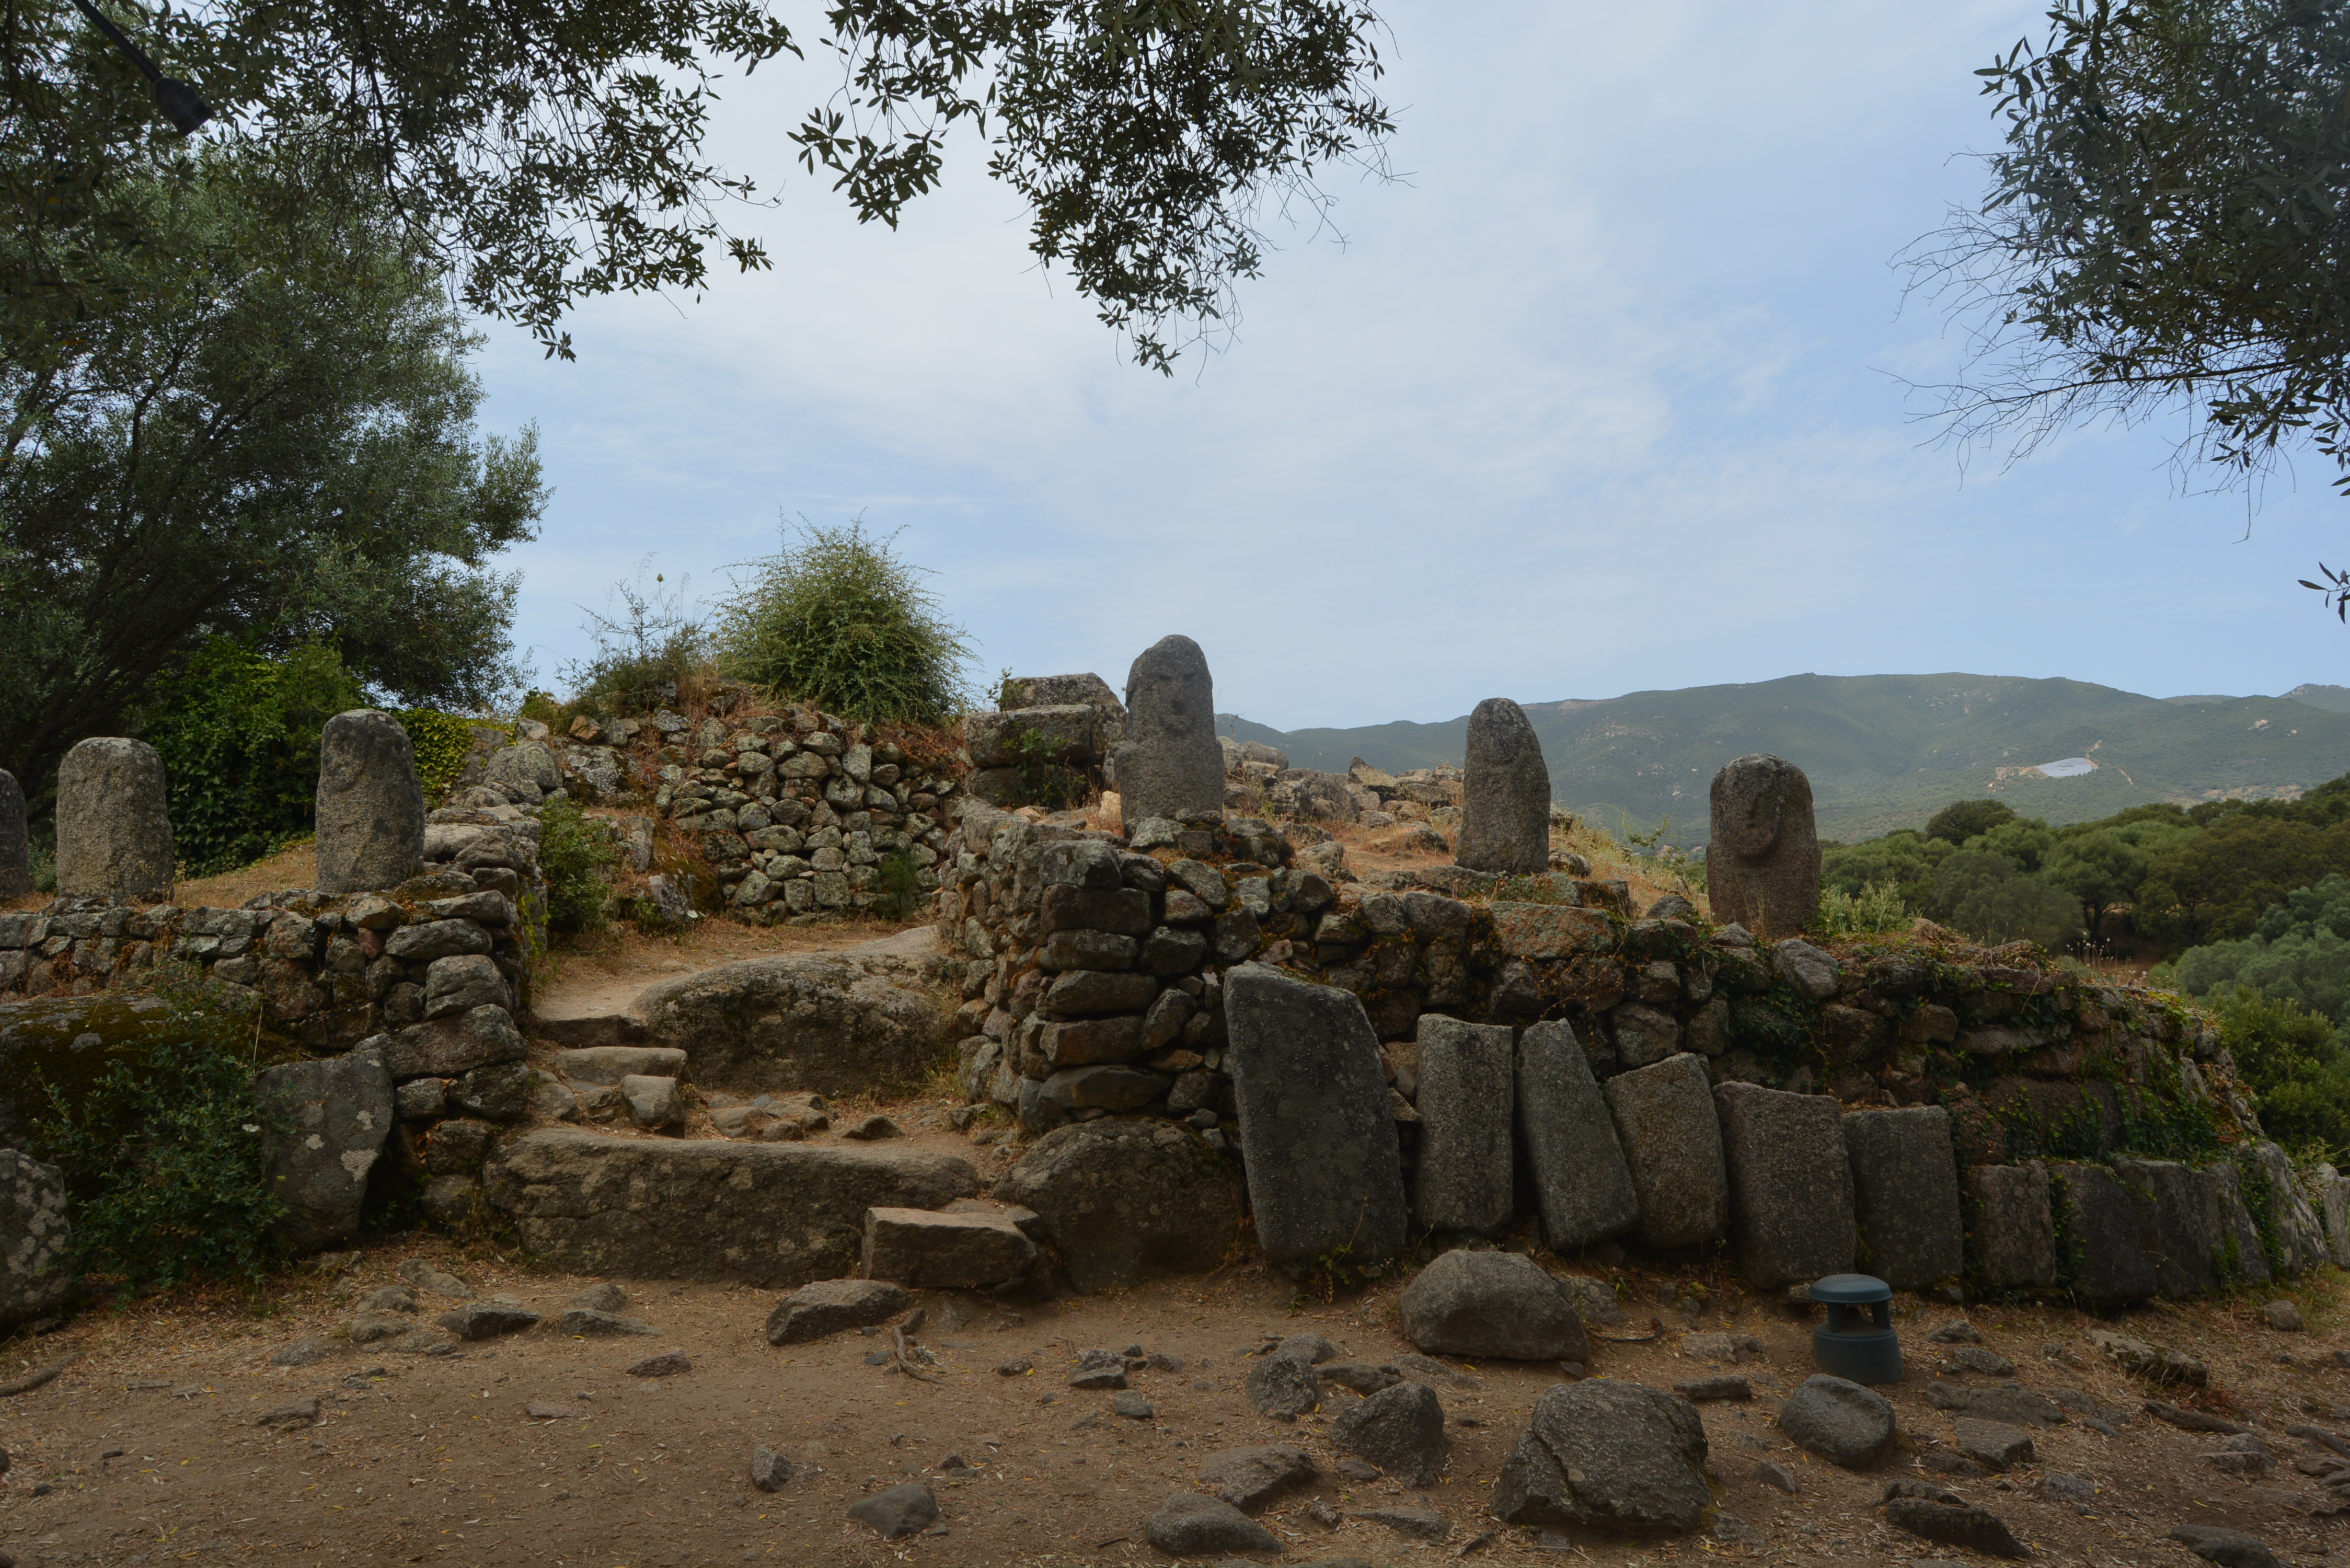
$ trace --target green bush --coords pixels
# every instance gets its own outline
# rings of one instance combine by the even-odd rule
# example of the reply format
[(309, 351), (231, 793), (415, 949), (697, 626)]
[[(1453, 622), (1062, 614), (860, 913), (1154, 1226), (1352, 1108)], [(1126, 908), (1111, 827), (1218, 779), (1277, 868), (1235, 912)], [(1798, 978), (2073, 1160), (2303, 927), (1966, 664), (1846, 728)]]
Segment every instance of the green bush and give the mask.
[(1914, 917), (1893, 884), (1869, 883), (1854, 895), (1835, 887), (1823, 888), (1817, 926), (1824, 937), (1833, 940), (1907, 929)]
[(365, 705), (365, 695), (333, 648), (316, 643), (300, 645), (281, 658), (265, 656), (227, 639), (213, 639), (175, 675), (159, 683), (144, 715), (144, 735), (163, 760), (175, 848), (182, 876), (204, 876), (250, 864), (315, 827), (319, 741), (325, 722), (337, 713)]
[(471, 751), (473, 728), (476, 721), (462, 715), (423, 709), (399, 711), (395, 715), (410, 737), (420, 784), (428, 802), (437, 802), (443, 798), (462, 774)]
[(69, 1096), (42, 1080), (26, 1119), (26, 1142), (37, 1158), (59, 1167), (71, 1199), (75, 1250), (89, 1272), (110, 1278), (122, 1292), (197, 1279), (258, 1279), (275, 1253), (270, 1231), (286, 1211), (267, 1183), (265, 1141), (274, 1114), (255, 1097), (252, 1079), (262, 1063), (244, 1029), (198, 993), (176, 993), (172, 1030), (157, 1044), (116, 1060), (94, 1084)]
[(1969, 847), (1947, 857), (1937, 870), (1926, 903), (1929, 915), (1979, 941), (1993, 945), (2026, 939), (2054, 950), (2079, 938), (2082, 929), (2078, 905), (2069, 894), (2021, 869), (2011, 857), (1986, 849)]
[(686, 612), (684, 584), (666, 589), (664, 575), (655, 574), (649, 587), (640, 569), (636, 582), (621, 581), (613, 588), (622, 603), (618, 617), (591, 611), (584, 628), (594, 639), (595, 652), (586, 660), (567, 666), (562, 674), (574, 695), (563, 718), (580, 711), (595, 714), (648, 714), (678, 701), (681, 691), (711, 662), (711, 636), (705, 625)]
[(608, 869), (618, 861), (618, 852), (606, 821), (588, 817), (568, 796), (556, 795), (541, 808), (540, 865), (547, 884), (547, 927), (560, 932), (599, 931), (608, 924), (613, 896)]
[(1993, 800), (1975, 798), (1960, 800), (1945, 807), (1929, 819), (1923, 833), (1927, 838), (1960, 846), (2002, 824), (2017, 819), (2017, 814), (2004, 803)]
[(971, 657), (962, 630), (940, 618), (937, 599), (920, 585), (920, 569), (898, 558), (887, 540), (867, 536), (860, 524), (828, 529), (803, 523), (798, 544), (754, 564), (722, 608), (716, 637), (720, 670), (786, 701), (807, 702), (841, 716), (877, 722), (942, 723), (970, 701), (961, 673)]
[(2350, 1143), (2350, 1047), (2330, 1020), (2287, 999), (2266, 996), (2249, 987), (2241, 986), (2216, 998), (2222, 1038), (2246, 1084), (2253, 1090), (2262, 1127), (2274, 1141), (2296, 1150), (2302, 1159), (2338, 1158)]
[(889, 920), (910, 920), (919, 906), (921, 893), (911, 857), (904, 850), (890, 850), (880, 856), (873, 892), (872, 913), (879, 919)]
[(2199, 995), (2224, 995), (2241, 985), (2331, 1018), (2338, 1024), (2350, 1022), (2350, 879), (2335, 874), (2294, 892), (2262, 912), (2251, 937), (2189, 948), (2168, 968), (2168, 978), (2181, 990)]

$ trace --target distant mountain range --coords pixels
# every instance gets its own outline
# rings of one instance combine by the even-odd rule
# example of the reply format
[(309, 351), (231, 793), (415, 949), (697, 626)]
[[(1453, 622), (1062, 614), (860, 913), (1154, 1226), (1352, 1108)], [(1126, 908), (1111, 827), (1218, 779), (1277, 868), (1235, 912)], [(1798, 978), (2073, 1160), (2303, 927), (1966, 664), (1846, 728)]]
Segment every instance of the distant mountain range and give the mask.
[[(1814, 784), (1822, 836), (1851, 842), (1923, 822), (1950, 801), (1989, 794), (2056, 824), (2098, 818), (2132, 805), (2228, 798), (2287, 798), (2350, 771), (2350, 686), (2307, 684), (2280, 697), (2182, 696), (2161, 700), (2078, 681), (1952, 674), (1835, 678), (1806, 674), (1771, 681), (1523, 704), (1543, 742), (1555, 800), (1611, 831), (1646, 831), (1669, 818), (1667, 842), (1693, 846), (1709, 837), (1709, 787), (1719, 767), (1744, 753), (1772, 752), (1804, 766)], [(1219, 716), (1222, 732), (1281, 747), (1295, 766), (1343, 771), (1357, 755), (1389, 772), (1462, 761), (1467, 719), (1284, 732), (1233, 715)], [(2077, 759), (2092, 766), (2043, 774), (2039, 765)]]

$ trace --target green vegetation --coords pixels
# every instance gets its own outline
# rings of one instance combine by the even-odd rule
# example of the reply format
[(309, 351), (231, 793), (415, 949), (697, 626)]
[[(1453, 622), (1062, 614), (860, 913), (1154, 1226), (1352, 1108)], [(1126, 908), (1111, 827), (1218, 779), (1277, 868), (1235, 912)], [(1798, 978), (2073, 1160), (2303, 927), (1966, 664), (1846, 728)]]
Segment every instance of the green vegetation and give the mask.
[(635, 580), (614, 585), (622, 607), (617, 616), (590, 611), (585, 627), (595, 642), (594, 654), (565, 670), (564, 678), (574, 697), (557, 717), (566, 724), (574, 711), (594, 715), (646, 714), (678, 702), (681, 691), (711, 664), (711, 642), (707, 628), (686, 610), (684, 583), (667, 588), (664, 575), (656, 573), (648, 586), (641, 567)]
[(158, 683), (143, 731), (164, 762), (174, 843), (182, 876), (207, 876), (259, 859), (315, 827), (319, 741), (324, 725), (334, 714), (364, 705), (364, 694), (332, 649), (313, 642), (298, 646), (278, 659), (267, 658), (226, 639), (217, 639), (197, 652), (178, 673)]
[(2225, 996), (2242, 987), (2331, 1019), (2338, 1025), (2350, 1023), (2350, 879), (2334, 873), (2308, 888), (2298, 889), (2262, 913), (2251, 936), (2189, 949), (2163, 974), (2184, 992), (2203, 996)]
[(608, 924), (613, 897), (609, 872), (619, 857), (606, 819), (588, 817), (567, 795), (556, 794), (540, 809), (540, 864), (547, 884), (546, 924), (551, 932), (599, 931)]
[(801, 524), (797, 545), (787, 542), (779, 554), (754, 564), (721, 611), (716, 638), (720, 670), (766, 691), (781, 701), (806, 702), (843, 717), (877, 722), (942, 723), (970, 700), (961, 673), (971, 657), (962, 630), (940, 618), (937, 599), (920, 585), (922, 570), (897, 557), (888, 539), (871, 537), (855, 522), (843, 528)]
[(26, 1116), (26, 1141), (37, 1158), (59, 1167), (73, 1203), (74, 1246), (88, 1268), (125, 1293), (198, 1279), (256, 1280), (274, 1256), (270, 1230), (286, 1211), (265, 1181), (265, 1142), (272, 1113), (255, 1095), (252, 1079), (260, 1065), (253, 1035), (213, 999), (174, 992), (175, 1012), (163, 1038), (117, 1058), (95, 1082), (68, 1093), (44, 1080)]
[(477, 721), (464, 716), (426, 709), (402, 710), (395, 714), (410, 739), (420, 784), (428, 804), (440, 802), (461, 776), (471, 748), (473, 729)]
[[(28, 362), (24, 343), (0, 337), (0, 763), (20, 778), (36, 815), (47, 805), (58, 759), (85, 735), (124, 732), (222, 639), (272, 661), (323, 648), (370, 694), (404, 702), (481, 707), (505, 689), (514, 582), (491, 567), (496, 554), (531, 535), (545, 498), (532, 434), (506, 442), (474, 431), (482, 389), (465, 361), (474, 344), (438, 279), (409, 253), (399, 217), (328, 159), (244, 150), (231, 140), (113, 186), (126, 226), (161, 249), (169, 275), (110, 241), (91, 266), (116, 296)], [(249, 827), (222, 824), (201, 830), (213, 845), (276, 830), (267, 815)], [(11, 265), (6, 216), (0, 214), (0, 275)], [(0, 317), (22, 300), (0, 287)]]
[(2223, 1040), (2246, 1083), (2254, 1092), (2263, 1131), (2303, 1160), (2339, 1158), (2350, 1144), (2350, 1044), (2329, 1019), (2286, 999), (2266, 997), (2248, 987), (2239, 987), (2216, 997)]
[(1903, 930), (1914, 917), (1897, 887), (1889, 883), (1866, 883), (1855, 894), (1837, 888), (1824, 888), (1817, 922), (1818, 932), (1830, 939), (1836, 940)]

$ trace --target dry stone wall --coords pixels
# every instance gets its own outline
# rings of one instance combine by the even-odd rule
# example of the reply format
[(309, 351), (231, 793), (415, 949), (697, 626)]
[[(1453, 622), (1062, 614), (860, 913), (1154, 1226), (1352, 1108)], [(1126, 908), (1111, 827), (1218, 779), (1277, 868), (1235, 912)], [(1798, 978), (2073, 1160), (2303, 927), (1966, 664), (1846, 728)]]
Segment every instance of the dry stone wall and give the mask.
[[(1120, 1114), (1179, 1118), (1245, 1168), (1253, 1206), (1280, 1208), (1280, 1231), (1323, 1243), (1360, 1231), (1360, 1214), (1299, 1212), (1295, 1161), (1260, 1179), (1228, 1000), (1243, 965), (1342, 998), (1375, 1049), (1411, 1235), (1493, 1236), (1530, 1220), (1561, 1251), (1625, 1241), (1662, 1250), (1727, 1241), (1756, 1284), (1771, 1288), (1858, 1267), (1912, 1290), (1964, 1281), (1976, 1290), (2064, 1290), (2095, 1303), (2180, 1294), (2350, 1259), (2350, 1187), (2327, 1166), (2300, 1170), (2266, 1140), (2211, 1021), (2171, 998), (2068, 971), (2027, 944), (1986, 951), (1937, 930), (1827, 948), (1710, 924), (1682, 898), (1636, 912), (1623, 885), (1556, 872), (1503, 878), (1451, 866), (1355, 881), (1336, 854), (1310, 860), (1311, 825), (1213, 812), (1140, 823), (1125, 837), (970, 802), (948, 841), (938, 929), (962, 974), (962, 1078), (971, 1100), (1003, 1105), (1032, 1132)], [(1347, 1113), (1305, 1111), (1292, 1099), (1279, 1114), (1305, 1125), (1346, 1126)], [(1400, 1231), (1348, 1250), (1357, 1263), (1401, 1250)], [(1783, 823), (1774, 839), (1808, 843), (1808, 821)], [(1362, 1205), (1361, 1179), (1331, 1203)]]

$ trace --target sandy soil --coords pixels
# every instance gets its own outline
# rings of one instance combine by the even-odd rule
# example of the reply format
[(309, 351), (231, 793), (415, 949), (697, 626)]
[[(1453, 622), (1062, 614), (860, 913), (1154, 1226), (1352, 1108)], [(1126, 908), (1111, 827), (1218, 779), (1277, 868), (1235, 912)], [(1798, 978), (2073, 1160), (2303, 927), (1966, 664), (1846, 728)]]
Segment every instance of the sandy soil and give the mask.
[[(775, 1293), (698, 1284), (630, 1283), (630, 1313), (658, 1328), (658, 1337), (580, 1341), (542, 1326), (444, 1358), (408, 1358), (343, 1345), (317, 1366), (276, 1368), (268, 1356), (305, 1334), (332, 1334), (357, 1299), (418, 1248), (372, 1247), (341, 1277), (289, 1276), (252, 1303), (189, 1295), (86, 1314), (60, 1333), (0, 1346), (0, 1379), (72, 1350), (86, 1356), (46, 1387), (0, 1403), (13, 1467), (0, 1483), (0, 1545), (23, 1568), (58, 1563), (206, 1563), (680, 1565), (745, 1562), (842, 1564), (1129, 1563), (1159, 1560), (1141, 1540), (1142, 1521), (1223, 1447), (1299, 1442), (1323, 1461), (1325, 1477), (1264, 1513), (1297, 1562), (1347, 1555), (1386, 1565), (1451, 1561), (1470, 1542), (1485, 1562), (1645, 1563), (1721, 1556), (1782, 1563), (1893, 1563), (1966, 1555), (1892, 1532), (1872, 1511), (1889, 1479), (1919, 1473), (1916, 1455), (1953, 1433), (1925, 1396), (1940, 1357), (1923, 1334), (1955, 1311), (1903, 1301), (1911, 1374), (1887, 1389), (1906, 1434), (1902, 1452), (1873, 1473), (1846, 1473), (1792, 1449), (1772, 1425), (1779, 1397), (1809, 1375), (1808, 1321), (1742, 1295), (1723, 1270), (1682, 1270), (1717, 1287), (1702, 1319), (1648, 1303), (1661, 1275), (1615, 1272), (1636, 1314), (1667, 1321), (1659, 1342), (1597, 1346), (1594, 1373), (1662, 1386), (1713, 1369), (1677, 1349), (1683, 1327), (1756, 1333), (1766, 1354), (1745, 1366), (1756, 1400), (1703, 1406), (1721, 1511), (1750, 1525), (1760, 1542), (1620, 1541), (1582, 1532), (1554, 1547), (1483, 1517), (1492, 1479), (1555, 1368), (1503, 1364), (1467, 1368), (1477, 1386), (1442, 1389), (1451, 1451), (1442, 1483), (1425, 1491), (1336, 1482), (1326, 1427), (1347, 1394), (1295, 1425), (1256, 1416), (1243, 1395), (1243, 1352), (1265, 1335), (1315, 1329), (1354, 1358), (1399, 1354), (1392, 1282), (1329, 1301), (1305, 1297), (1252, 1265), (1111, 1295), (1014, 1304), (931, 1293), (920, 1337), (940, 1361), (935, 1386), (865, 1364), (880, 1340), (853, 1334), (779, 1351), (761, 1333)], [(1970, 1318), (2030, 1387), (2077, 1386), (2131, 1417), (2118, 1439), (2073, 1422), (2035, 1434), (2038, 1464), (1956, 1487), (2008, 1521), (2044, 1561), (2191, 1564), (2165, 1534), (2180, 1521), (2227, 1524), (2257, 1533), (2292, 1562), (2349, 1561), (2350, 1525), (2306, 1515), (2323, 1494), (2293, 1467), (2285, 1425), (2350, 1417), (2340, 1276), (2296, 1290), (2313, 1332), (2283, 1335), (2259, 1324), (2252, 1301), (2135, 1313), (2124, 1326), (2205, 1357), (2222, 1402), (2251, 1414), (2283, 1459), (2269, 1478), (2213, 1474), (2194, 1459), (2220, 1440), (2179, 1432), (2137, 1412), (2147, 1393), (2106, 1365), (2081, 1337), (2094, 1319), (2042, 1307), (1976, 1307)], [(1182, 1371), (1135, 1374), (1156, 1415), (1132, 1421), (1064, 1382), (1078, 1350), (1136, 1345), (1182, 1358)], [(431, 1253), (480, 1295), (507, 1294), (551, 1316), (587, 1283), (479, 1248)], [(935, 1487), (947, 1532), (886, 1545), (845, 1516), (859, 1496), (910, 1478)], [(1326, 1531), (1305, 1511), (1319, 1497), (1344, 1513), (1420, 1501), (1446, 1516), (1450, 1537), (1428, 1545), (1355, 1518)], [(785, 1451), (804, 1470), (778, 1493), (754, 1491), (746, 1469), (756, 1444)], [(317, 1426), (283, 1431), (256, 1424), (265, 1413), (310, 1394), (321, 1397)], [(2102, 1490), (2089, 1504), (2044, 1500), (2040, 1480), (2052, 1470), (2088, 1479)], [(625, 1375), (640, 1356), (683, 1350), (691, 1370), (660, 1380)], [(1789, 1498), (1755, 1478), (1763, 1459), (1783, 1462), (1803, 1489)], [(984, 1473), (962, 1481), (940, 1473), (956, 1454)]]

